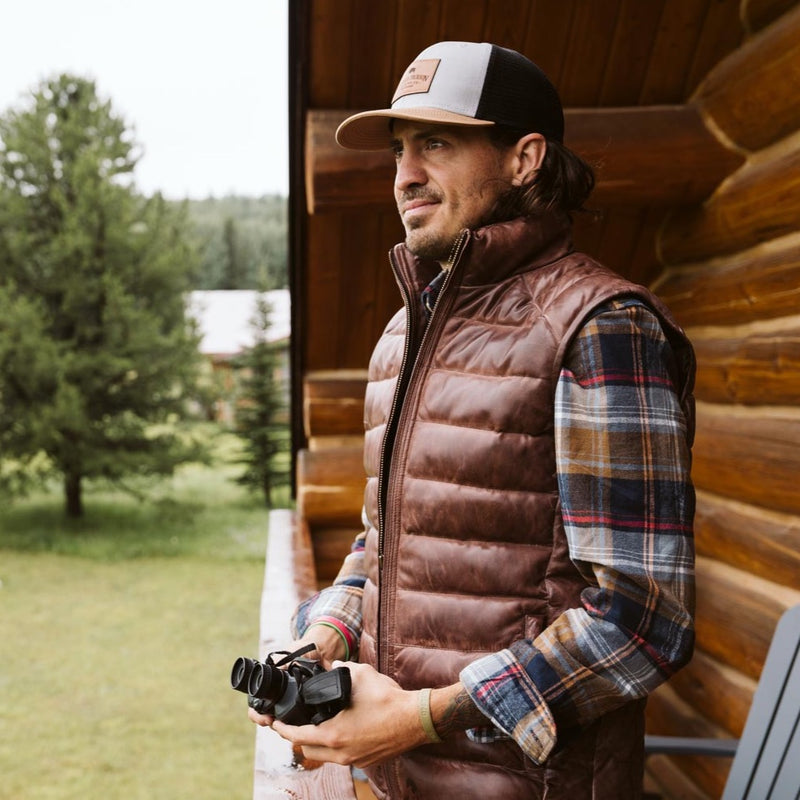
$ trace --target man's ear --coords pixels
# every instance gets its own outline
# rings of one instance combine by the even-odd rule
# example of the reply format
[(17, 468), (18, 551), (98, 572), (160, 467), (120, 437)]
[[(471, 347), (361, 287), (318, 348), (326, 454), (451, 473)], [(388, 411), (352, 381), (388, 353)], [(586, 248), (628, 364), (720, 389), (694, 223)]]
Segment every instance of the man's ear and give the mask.
[(512, 184), (516, 186), (522, 185), (528, 182), (535, 171), (539, 169), (546, 153), (547, 145), (545, 138), (540, 133), (530, 133), (520, 138), (514, 147), (514, 173), (512, 177)]

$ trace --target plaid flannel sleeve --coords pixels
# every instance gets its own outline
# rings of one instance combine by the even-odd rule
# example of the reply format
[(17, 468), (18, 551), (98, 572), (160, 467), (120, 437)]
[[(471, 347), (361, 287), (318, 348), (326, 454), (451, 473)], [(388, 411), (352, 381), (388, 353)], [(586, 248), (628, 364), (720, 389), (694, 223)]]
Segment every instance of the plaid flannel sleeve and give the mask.
[(694, 573), (693, 521), (694, 505), (686, 422), (671, 380), (672, 351), (654, 314), (634, 301), (611, 303), (586, 324), (570, 348), (557, 385), (555, 420), (557, 470), (563, 517), (571, 558), (587, 582), (580, 607), (567, 611), (534, 640), (520, 640), (506, 650), (477, 660), (460, 674), (463, 685), (496, 728), (470, 732), (474, 739), (489, 741), (500, 732), (513, 738), (536, 763), (543, 763), (555, 748), (558, 735), (586, 724), (630, 700), (645, 696), (689, 660), (693, 645)]
[(295, 638), (300, 638), (311, 624), (327, 617), (336, 620), (347, 628), (351, 657), (357, 651), (362, 625), (362, 615), (361, 606), (363, 589), (366, 578), (364, 570), (364, 541), (366, 533), (362, 532), (355, 539), (349, 553), (332, 585), (320, 591), (304, 602), (297, 608), (291, 622), (292, 632)]

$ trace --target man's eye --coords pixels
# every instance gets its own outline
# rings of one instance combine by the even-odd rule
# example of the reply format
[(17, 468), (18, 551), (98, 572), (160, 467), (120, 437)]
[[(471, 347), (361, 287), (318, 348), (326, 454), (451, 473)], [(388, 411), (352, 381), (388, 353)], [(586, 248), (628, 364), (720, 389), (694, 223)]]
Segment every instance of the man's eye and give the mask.
[(426, 148), (430, 150), (431, 149), (438, 149), (444, 146), (444, 141), (437, 139), (431, 139), (426, 142)]
[(391, 149), (393, 155), (396, 160), (400, 159), (403, 154), (403, 148), (400, 146), (393, 146)]

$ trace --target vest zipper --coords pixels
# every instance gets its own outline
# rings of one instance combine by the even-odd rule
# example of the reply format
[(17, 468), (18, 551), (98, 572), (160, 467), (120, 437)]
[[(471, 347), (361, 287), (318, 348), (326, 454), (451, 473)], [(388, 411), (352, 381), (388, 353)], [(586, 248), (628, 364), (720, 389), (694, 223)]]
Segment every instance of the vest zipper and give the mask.
[(394, 255), (394, 251), (389, 251), (389, 259), (405, 304), (407, 325), (403, 355), (390, 411), (386, 421), (386, 429), (381, 446), (378, 473), (377, 503), (378, 507), (378, 558), (379, 576), (378, 599), (378, 623), (376, 627), (379, 633), (376, 642), (376, 660), (379, 670), (385, 670), (387, 666), (382, 664), (382, 651), (380, 629), (380, 620), (384, 604), (384, 579), (387, 511), (386, 498), (391, 462), (394, 453), (399, 415), (416, 365), (430, 335), (430, 331), (443, 297), (451, 281), (455, 265), (460, 257), (470, 232), (465, 229), (455, 241), (447, 262), (450, 268), (440, 290), (439, 297), (417, 347), (416, 354), (412, 354), (411, 344), (414, 339), (416, 317), (413, 312), (411, 295)]
[[(388, 662), (382, 663), (386, 648), (383, 642), (386, 628), (380, 622), (385, 602), (386, 584), (390, 576), (384, 575), (385, 559), (385, 534), (387, 513), (385, 496), (389, 481), (391, 464), (387, 462), (387, 453), (391, 444), (390, 462), (394, 457), (399, 417), (417, 364), (431, 335), (431, 329), (453, 275), (454, 269), (462, 253), (470, 232), (465, 229), (459, 235), (454, 244), (448, 259), (449, 269), (412, 361), (411, 344), (414, 332), (413, 328), (415, 317), (412, 310), (410, 293), (395, 260), (393, 250), (389, 254), (390, 262), (400, 288), (406, 310), (407, 327), (403, 355), (385, 433), (381, 447), (378, 475), (378, 555), (379, 577), (376, 631), (376, 663), (379, 671), (388, 674)], [(397, 795), (401, 784), (399, 761), (394, 759), (385, 766), (384, 775), (391, 798)], [(397, 565), (390, 564), (391, 569)]]
[[(378, 556), (379, 572), (382, 572), (384, 561), (384, 533), (386, 512), (384, 483), (388, 479), (386, 457), (389, 441), (394, 440), (396, 432), (392, 430), (396, 423), (396, 416), (401, 396), (405, 395), (404, 378), (411, 353), (412, 329), (414, 317), (411, 311), (411, 298), (394, 257), (394, 253), (390, 250), (389, 258), (399, 286), (406, 309), (407, 328), (404, 345), (404, 350), (395, 390), (380, 453), (377, 497), (379, 518), (379, 537)], [(449, 267), (447, 275), (440, 289), (439, 300), (450, 283), (454, 267), (460, 257), (469, 234), (466, 228), (459, 235), (454, 243), (447, 261)], [(417, 354), (411, 367), (412, 372), (427, 339), (436, 311), (440, 304), (438, 299), (417, 349)]]

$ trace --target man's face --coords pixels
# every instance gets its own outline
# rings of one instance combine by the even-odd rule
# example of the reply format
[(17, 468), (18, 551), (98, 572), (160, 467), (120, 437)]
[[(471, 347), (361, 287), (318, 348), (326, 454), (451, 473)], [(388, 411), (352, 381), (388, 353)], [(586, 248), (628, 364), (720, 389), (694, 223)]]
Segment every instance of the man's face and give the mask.
[(455, 239), (464, 228), (476, 228), (483, 223), (499, 195), (508, 188), (512, 176), (511, 154), (502, 152), (491, 144), (485, 131), (467, 127), (448, 126), (396, 120), (393, 131), (392, 148), (396, 157), (395, 199), (406, 234), (406, 244), (414, 255), (444, 262), (450, 254)]

